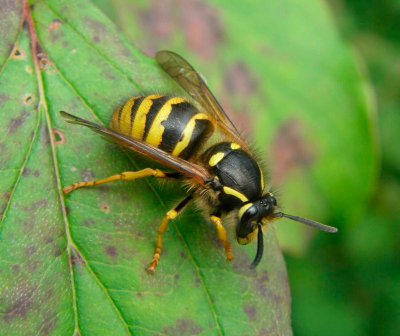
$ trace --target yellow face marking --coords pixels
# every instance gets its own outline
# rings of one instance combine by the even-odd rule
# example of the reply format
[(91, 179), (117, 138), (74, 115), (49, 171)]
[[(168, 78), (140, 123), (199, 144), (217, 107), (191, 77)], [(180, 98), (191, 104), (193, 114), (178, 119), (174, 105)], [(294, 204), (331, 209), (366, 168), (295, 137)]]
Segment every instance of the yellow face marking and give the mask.
[(219, 177), (218, 176), (214, 176), (215, 179), (219, 180)]
[(248, 209), (252, 206), (253, 206), (253, 203), (249, 203), (244, 205), (239, 209), (238, 216), (239, 220), (241, 219), (243, 215), (247, 210)]
[(235, 143), (231, 143), (230, 148), (231, 146), (231, 149), (235, 150), (241, 148), (241, 146), (239, 144)]
[(154, 95), (150, 95), (145, 98), (141, 103), (137, 110), (135, 117), (132, 123), (132, 127), (131, 136), (134, 138), (142, 139), (143, 137), (145, 126), (146, 120), (146, 116), (150, 109), (153, 103), (152, 99), (155, 99), (160, 98), (164, 95), (160, 95), (156, 94)]
[(162, 141), (162, 137), (165, 127), (161, 123), (166, 120), (167, 120), (172, 110), (172, 105), (180, 103), (185, 102), (185, 100), (179, 97), (173, 97), (166, 102), (157, 113), (157, 114), (153, 121), (145, 141), (157, 147), (158, 147)]
[(257, 234), (258, 230), (254, 230), (254, 231), (250, 233), (244, 238), (237, 237), (237, 240), (240, 245), (245, 245), (249, 243), (254, 240), (255, 236), (256, 238), (256, 232)]
[(210, 167), (212, 167), (216, 165), (224, 158), (225, 154), (221, 152), (219, 152), (215, 154), (210, 158), (209, 163)]
[(248, 200), (246, 196), (239, 192), (234, 189), (233, 189), (229, 187), (225, 186), (224, 185), (223, 190), (225, 193), (226, 194), (231, 195), (235, 197), (240, 199), (243, 202), (247, 202)]
[(183, 132), (183, 134), (181, 138), (176, 145), (172, 153), (173, 156), (179, 156), (180, 153), (189, 145), (196, 122), (196, 120), (209, 119), (207, 115), (203, 113), (198, 113), (193, 116), (192, 117), (187, 124)]

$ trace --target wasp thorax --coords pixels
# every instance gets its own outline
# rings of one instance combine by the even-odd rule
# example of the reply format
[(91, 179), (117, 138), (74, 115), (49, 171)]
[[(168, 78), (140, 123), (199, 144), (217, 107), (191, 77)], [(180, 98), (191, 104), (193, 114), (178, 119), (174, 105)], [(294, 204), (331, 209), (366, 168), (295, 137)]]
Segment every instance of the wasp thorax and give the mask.
[(258, 200), (252, 202), (248, 202), (242, 205), (239, 210), (238, 215), (239, 222), (236, 228), (236, 234), (239, 244), (245, 245), (254, 239), (256, 232), (258, 222), (259, 223), (265, 218), (270, 216), (274, 214), (277, 206), (277, 203), (275, 198), (270, 192)]

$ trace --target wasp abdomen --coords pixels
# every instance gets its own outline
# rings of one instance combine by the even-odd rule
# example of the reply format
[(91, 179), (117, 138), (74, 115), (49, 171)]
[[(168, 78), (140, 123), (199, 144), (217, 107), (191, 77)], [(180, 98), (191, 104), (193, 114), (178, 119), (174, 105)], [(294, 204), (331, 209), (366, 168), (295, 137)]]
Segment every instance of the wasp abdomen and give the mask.
[(200, 145), (206, 141), (213, 131), (213, 125), (206, 114), (198, 111), (194, 106), (182, 98), (156, 94), (155, 95), (141, 96), (131, 98), (117, 109), (114, 113), (110, 124), (111, 128), (123, 134), (140, 139), (173, 155), (185, 159), (189, 159), (192, 155), (196, 153)]

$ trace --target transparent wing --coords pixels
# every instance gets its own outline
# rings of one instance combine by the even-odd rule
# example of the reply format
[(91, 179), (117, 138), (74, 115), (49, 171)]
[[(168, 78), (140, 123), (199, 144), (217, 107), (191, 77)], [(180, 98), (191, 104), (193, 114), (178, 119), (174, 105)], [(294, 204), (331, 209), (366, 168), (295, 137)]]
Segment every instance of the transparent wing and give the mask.
[(248, 147), (247, 145), (234, 125), (224, 111), (200, 76), (196, 71), (189, 63), (176, 53), (169, 51), (158, 51), (155, 58), (164, 71), (168, 74), (188, 93), (204, 108), (204, 112), (210, 114), (215, 121), (218, 128), (227, 135), (234, 137), (237, 142), (239, 142), (242, 147)]
[(113, 130), (107, 127), (96, 124), (63, 111), (59, 111), (62, 116), (68, 123), (81, 125), (89, 128), (93, 131), (102, 135), (102, 137), (109, 141), (117, 143), (124, 147), (138, 152), (147, 156), (156, 161), (179, 171), (193, 178), (203, 185), (211, 178), (207, 170), (200, 166), (177, 157), (175, 157), (158, 148), (151, 145), (141, 140), (129, 137)]

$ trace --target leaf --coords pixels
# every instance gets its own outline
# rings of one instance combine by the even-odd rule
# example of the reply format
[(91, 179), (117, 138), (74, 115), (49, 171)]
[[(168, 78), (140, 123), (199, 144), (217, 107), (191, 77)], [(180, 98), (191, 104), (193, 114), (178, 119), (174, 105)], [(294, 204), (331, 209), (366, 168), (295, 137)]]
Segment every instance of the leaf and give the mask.
[(118, 151), (86, 129), (65, 124), (57, 111), (64, 110), (99, 123), (108, 124), (113, 109), (132, 95), (173, 90), (178, 90), (156, 65), (154, 60), (143, 55), (124, 38), (101, 12), (85, 1), (71, 1), (49, 0), (11, 4), (6, 2), (7, 11), (1, 11), (0, 23), (9, 20), (0, 48), (0, 104), (1, 108), (0, 141), (0, 332), (7, 335), (193, 335), (223, 335), (290, 334), (290, 299), (284, 262), (274, 235), (268, 235), (263, 263), (255, 270), (248, 269), (257, 246), (233, 246), (234, 261), (228, 264), (214, 228), (192, 208), (169, 226), (163, 241), (163, 254), (155, 275), (150, 275), (144, 271), (151, 259), (155, 246), (156, 230), (165, 212), (185, 194), (178, 187), (167, 189), (150, 179), (126, 183), (121, 182), (74, 191), (68, 198), (61, 191), (61, 187), (76, 181), (105, 177), (122, 171), (139, 169), (147, 165), (142, 159)]
[[(188, 58), (205, 76), (215, 95), (240, 128), (249, 133), (271, 172), (272, 185), (278, 189), (279, 202), (288, 213), (315, 219), (324, 223), (338, 225), (340, 230), (354, 225), (360, 217), (376, 184), (379, 158), (374, 96), (361, 61), (339, 35), (325, 1), (266, 1), (261, 4), (258, 0), (206, 1), (189, 0), (184, 2), (173, 0), (166, 2), (113, 0), (115, 8), (113, 15), (126, 35), (149, 54), (161, 49), (172, 49)], [(310, 235), (320, 233), (283, 219), (277, 226), (280, 242), (285, 251), (298, 255), (304, 253), (310, 240)], [(104, 0), (93, 0), (103, 8)]]

